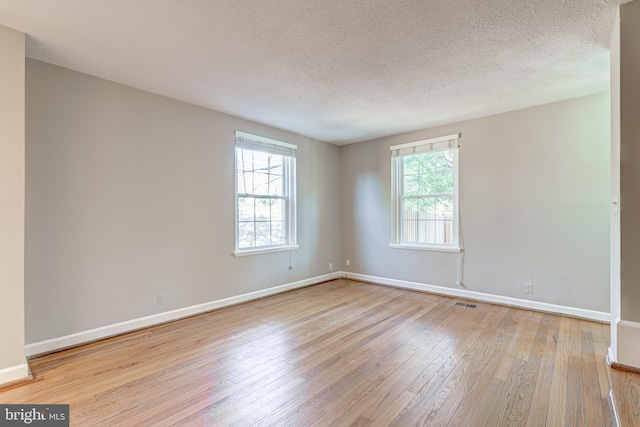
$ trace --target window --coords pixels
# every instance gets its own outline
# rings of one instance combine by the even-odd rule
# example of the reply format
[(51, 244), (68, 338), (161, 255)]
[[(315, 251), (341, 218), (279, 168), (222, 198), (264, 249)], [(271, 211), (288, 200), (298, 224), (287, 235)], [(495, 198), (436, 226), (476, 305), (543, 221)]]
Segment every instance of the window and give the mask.
[(235, 135), (236, 207), (236, 247), (234, 255), (238, 256), (286, 250), (297, 249), (296, 243), (295, 158), (297, 146), (237, 131)]
[(393, 238), (391, 247), (459, 252), (458, 229), (458, 144), (459, 134), (394, 146), (390, 147), (392, 159)]

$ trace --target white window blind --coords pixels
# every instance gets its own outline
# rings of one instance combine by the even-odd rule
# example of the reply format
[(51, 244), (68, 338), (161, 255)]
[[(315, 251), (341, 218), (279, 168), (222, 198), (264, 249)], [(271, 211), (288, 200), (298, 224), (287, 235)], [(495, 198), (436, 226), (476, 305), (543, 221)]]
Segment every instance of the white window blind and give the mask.
[(260, 151), (278, 155), (295, 157), (297, 149), (296, 145), (283, 142), (242, 132), (236, 131), (235, 136), (235, 146), (257, 151)]
[(390, 148), (392, 157), (398, 156), (409, 155), (420, 153), (453, 149), (459, 148), (459, 143), (460, 133), (451, 135), (414, 142), (392, 146)]

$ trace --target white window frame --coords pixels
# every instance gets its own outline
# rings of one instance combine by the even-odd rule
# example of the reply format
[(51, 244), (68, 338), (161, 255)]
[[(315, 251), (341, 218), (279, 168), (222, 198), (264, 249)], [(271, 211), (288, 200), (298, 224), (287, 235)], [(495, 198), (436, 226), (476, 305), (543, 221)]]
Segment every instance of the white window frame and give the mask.
[[(392, 241), (389, 246), (393, 248), (461, 253), (459, 225), (459, 168), (458, 155), (460, 134), (454, 134), (445, 136), (403, 144), (391, 146), (391, 164), (392, 226)], [(452, 236), (451, 244), (440, 244), (432, 243), (426, 244), (406, 243), (402, 241), (403, 211), (402, 213), (403, 181), (404, 174), (402, 158), (406, 156), (451, 149), (453, 164), (453, 203)]]
[[(297, 244), (296, 213), (296, 156), (297, 146), (292, 144), (243, 132), (235, 131), (234, 163), (235, 224), (235, 250), (232, 254), (236, 257), (294, 250), (300, 248)], [(268, 245), (246, 248), (239, 248), (239, 198), (244, 195), (238, 193), (238, 172), (237, 168), (238, 160), (238, 148), (255, 151), (260, 151), (283, 156), (283, 196), (281, 196), (285, 201), (285, 244)]]

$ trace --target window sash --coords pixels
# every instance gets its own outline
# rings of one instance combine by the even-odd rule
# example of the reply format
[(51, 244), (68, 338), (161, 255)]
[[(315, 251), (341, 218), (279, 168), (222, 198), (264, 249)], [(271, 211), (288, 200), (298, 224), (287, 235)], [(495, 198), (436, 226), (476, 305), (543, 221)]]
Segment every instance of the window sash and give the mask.
[[(390, 147), (392, 154), (392, 218), (393, 222), (392, 235), (392, 246), (397, 245), (433, 247), (439, 247), (449, 249), (459, 249), (459, 232), (458, 225), (459, 221), (458, 184), (458, 151), (459, 145), (457, 139), (453, 140), (449, 137), (436, 138), (436, 141), (428, 142), (422, 141)], [(403, 241), (404, 234), (405, 220), (403, 209), (406, 200), (415, 199), (425, 199), (447, 197), (453, 199), (451, 226), (451, 244), (431, 242), (422, 243)], [(451, 150), (453, 157), (453, 193), (427, 193), (412, 195), (405, 195), (403, 186), (404, 182), (403, 157), (445, 150)], [(455, 137), (459, 137), (458, 133)]]
[[(261, 253), (261, 249), (267, 252), (271, 249), (282, 247), (296, 247), (296, 209), (295, 196), (296, 192), (295, 179), (295, 153), (297, 148), (295, 145), (247, 134), (236, 132), (235, 164), (234, 168), (235, 176), (235, 254), (248, 253)], [(266, 194), (247, 192), (247, 187), (238, 188), (240, 173), (256, 174), (254, 164), (248, 169), (239, 169), (238, 160), (245, 150), (253, 152), (264, 152), (282, 157), (282, 194)], [(249, 219), (240, 218), (240, 202), (247, 199), (262, 200), (280, 200), (285, 203), (281, 213), (274, 218), (270, 205), (268, 218), (258, 218), (254, 208), (253, 217)], [(242, 244), (240, 233), (241, 226), (253, 224), (252, 245)], [(265, 224), (269, 224), (269, 244), (258, 245), (258, 229), (262, 223), (263, 230)], [(278, 228), (282, 225), (283, 241), (272, 244), (274, 225)], [(257, 186), (252, 185), (253, 190)], [(270, 188), (265, 190), (271, 192)]]

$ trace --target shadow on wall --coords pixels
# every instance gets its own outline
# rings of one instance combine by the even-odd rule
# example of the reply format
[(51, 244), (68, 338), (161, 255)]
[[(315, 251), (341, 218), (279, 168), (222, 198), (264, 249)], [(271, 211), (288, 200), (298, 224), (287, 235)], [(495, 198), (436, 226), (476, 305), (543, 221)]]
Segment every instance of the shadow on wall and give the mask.
[(317, 166), (317, 159), (324, 156), (315, 144), (299, 145), (296, 164), (297, 180), (297, 240), (301, 245), (299, 250), (292, 252), (292, 263), (305, 271), (313, 266), (313, 263), (320, 262), (318, 259), (319, 253), (321, 225), (318, 199), (321, 197), (320, 193), (321, 189), (319, 183), (322, 179), (317, 175), (321, 172)]
[(372, 173), (364, 173), (357, 177), (353, 203), (355, 207), (354, 218), (354, 240), (357, 244), (354, 255), (362, 264), (361, 268), (356, 265), (356, 270), (361, 269), (361, 273), (375, 274), (377, 269), (375, 265), (368, 265), (363, 261), (374, 259), (380, 251), (386, 249), (391, 241), (391, 205), (390, 196), (385, 189), (389, 187), (388, 183), (382, 183), (379, 175)]

